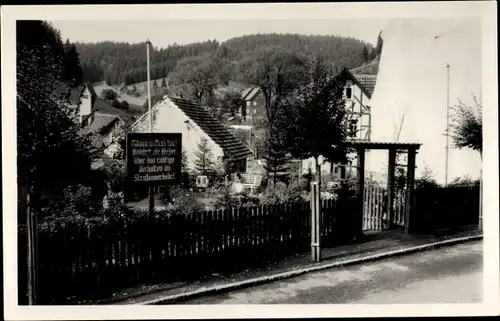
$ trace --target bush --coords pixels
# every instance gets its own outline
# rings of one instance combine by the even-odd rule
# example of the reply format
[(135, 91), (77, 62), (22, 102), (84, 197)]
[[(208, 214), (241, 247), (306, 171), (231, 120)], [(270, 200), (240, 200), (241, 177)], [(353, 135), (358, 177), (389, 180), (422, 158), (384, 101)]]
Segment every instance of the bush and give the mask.
[(129, 103), (125, 100), (124, 99), (121, 103), (121, 108), (125, 110), (128, 110), (129, 108)]
[(102, 91), (101, 95), (104, 99), (112, 101), (114, 101), (118, 98), (118, 94), (114, 91), (111, 89), (106, 89)]
[(308, 199), (308, 193), (298, 184), (292, 184), (287, 187), (284, 183), (279, 183), (274, 187), (270, 187), (263, 193), (259, 196), (260, 204), (263, 205), (274, 205), (281, 204), (289, 202), (302, 202)]
[(59, 217), (91, 217), (96, 215), (100, 207), (99, 202), (97, 202), (93, 199), (92, 190), (89, 186), (79, 185), (66, 187), (61, 189), (60, 193), (52, 195), (46, 195), (41, 199), (40, 206), (40, 210), (38, 214), (41, 218), (52, 217), (52, 218)]
[(193, 192), (188, 189), (177, 186), (173, 186), (175, 187), (170, 188), (168, 193), (163, 196), (163, 200), (170, 205), (169, 206), (167, 212), (172, 215), (190, 215), (198, 211), (204, 210), (203, 206), (199, 200)]

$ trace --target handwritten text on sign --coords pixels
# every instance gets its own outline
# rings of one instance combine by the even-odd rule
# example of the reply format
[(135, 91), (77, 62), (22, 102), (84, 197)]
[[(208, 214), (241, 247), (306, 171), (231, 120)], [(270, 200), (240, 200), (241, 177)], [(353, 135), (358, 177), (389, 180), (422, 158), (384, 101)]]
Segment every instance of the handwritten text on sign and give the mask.
[(181, 134), (166, 134), (162, 133), (144, 134), (134, 134), (128, 135), (128, 173), (133, 183), (175, 183), (180, 179), (181, 145)]

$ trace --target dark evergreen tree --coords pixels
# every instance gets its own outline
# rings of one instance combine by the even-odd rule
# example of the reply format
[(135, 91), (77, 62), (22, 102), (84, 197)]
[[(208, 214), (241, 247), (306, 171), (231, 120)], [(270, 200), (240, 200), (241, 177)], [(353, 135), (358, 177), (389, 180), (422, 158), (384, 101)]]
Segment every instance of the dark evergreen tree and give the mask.
[(83, 78), (83, 72), (81, 66), (80, 67), (79, 55), (76, 49), (75, 45), (70, 43), (68, 38), (65, 44), (64, 49), (63, 68), (62, 73), (61, 80), (70, 84), (74, 87), (82, 84)]
[[(288, 52), (301, 53), (308, 58), (315, 57), (319, 54), (323, 55), (325, 60), (340, 66), (351, 68), (357, 67), (363, 63), (362, 49), (366, 46), (371, 50), (372, 46), (356, 39), (336, 36), (314, 36), (286, 34), (260, 34), (239, 37), (230, 39), (220, 44), (215, 41), (208, 41), (183, 45), (174, 44), (165, 48), (160, 48), (151, 53), (152, 62), (151, 67), (152, 79), (167, 77), (176, 67), (179, 61), (185, 58), (211, 54), (223, 62), (221, 73), (230, 79), (235, 80), (238, 75), (238, 70), (233, 67), (240, 62), (253, 55), (255, 51), (260, 51), (265, 47), (275, 47), (278, 51), (286, 47)], [(145, 44), (114, 43), (109, 41), (92, 44), (77, 43), (76, 47), (79, 54), (85, 81), (109, 80), (113, 84), (131, 84), (145, 81), (147, 64), (144, 52)]]
[(202, 137), (197, 145), (197, 150), (195, 153), (196, 158), (194, 162), (196, 171), (201, 174), (204, 175), (208, 174), (213, 171), (215, 164), (213, 158), (213, 153), (208, 141), (206, 138)]
[(370, 59), (370, 54), (368, 49), (365, 45), (362, 52), (363, 60), (364, 62), (368, 62)]
[(377, 36), (377, 41), (375, 49), (376, 54), (379, 56), (381, 55), (383, 44), (382, 31), (380, 31), (378, 37)]
[(43, 202), (61, 196), (61, 188), (86, 183), (90, 173), (91, 149), (88, 139), (79, 135), (79, 128), (75, 122), (75, 110), (69, 106), (69, 102), (60, 90), (66, 86), (60, 79), (63, 68), (63, 57), (62, 42), (58, 33), (51, 25), (40, 21), (17, 21), (17, 61), (16, 65), (17, 75), (17, 144), (18, 156), (17, 163), (19, 184), (32, 186), (32, 205), (39, 210), (44, 206)]

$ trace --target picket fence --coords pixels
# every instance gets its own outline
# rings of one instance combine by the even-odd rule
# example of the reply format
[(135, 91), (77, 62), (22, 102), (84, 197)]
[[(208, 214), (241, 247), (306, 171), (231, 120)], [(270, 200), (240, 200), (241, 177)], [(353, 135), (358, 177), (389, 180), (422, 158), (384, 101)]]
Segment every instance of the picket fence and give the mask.
[[(147, 283), (154, 284), (179, 280), (193, 280), (216, 273), (231, 273), (250, 268), (262, 267), (271, 262), (284, 257), (310, 251), (310, 202), (301, 203), (201, 212), (186, 216), (178, 215), (155, 221), (143, 219), (125, 224), (88, 227), (70, 226), (56, 232), (40, 231), (38, 235), (38, 291), (40, 304), (62, 304), (84, 299), (98, 299), (124, 287)], [(322, 203), (322, 238), (323, 246), (329, 247), (349, 241), (352, 234), (352, 212), (356, 202), (350, 201), (343, 202), (325, 199)], [(19, 265), (24, 266), (26, 240), (22, 235), (19, 239)], [(21, 280), (27, 271), (20, 270), (19, 293), (26, 293), (22, 287), (26, 282)], [(20, 302), (26, 299), (21, 295)]]
[[(363, 204), (364, 208), (363, 223), (363, 230), (368, 231), (368, 230), (379, 231), (383, 230), (385, 227), (387, 217), (386, 216), (384, 204), (386, 201), (384, 194), (387, 189), (374, 185), (366, 185), (364, 189), (364, 200)], [(393, 213), (393, 224), (397, 226), (404, 226), (405, 222), (404, 209), (405, 204), (406, 192), (404, 189), (396, 189), (394, 194)]]

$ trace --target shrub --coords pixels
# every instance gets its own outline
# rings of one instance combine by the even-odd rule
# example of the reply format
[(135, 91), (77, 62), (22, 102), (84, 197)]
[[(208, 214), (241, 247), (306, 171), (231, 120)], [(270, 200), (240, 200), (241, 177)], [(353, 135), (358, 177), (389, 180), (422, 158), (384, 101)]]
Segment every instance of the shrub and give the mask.
[(121, 108), (125, 110), (128, 110), (129, 108), (129, 103), (125, 100), (124, 99), (121, 103)]
[(102, 91), (101, 95), (104, 99), (112, 101), (114, 101), (118, 98), (118, 94), (114, 91), (111, 89), (106, 89)]
[(92, 190), (89, 186), (79, 185), (61, 188), (60, 193), (50, 195), (46, 195), (42, 197), (40, 204), (40, 209), (38, 214), (41, 218), (50, 217), (88, 217), (95, 216), (99, 209), (99, 203), (93, 200)]
[(263, 205), (272, 205), (281, 204), (289, 202), (301, 202), (306, 200), (308, 196), (307, 192), (298, 184), (292, 184), (287, 187), (284, 183), (280, 183), (273, 187), (269, 187), (264, 193), (259, 196), (260, 204)]
[(173, 215), (189, 215), (204, 209), (202, 205), (199, 200), (193, 192), (188, 189), (177, 186), (173, 186), (175, 187), (170, 188), (168, 193), (163, 197), (164, 201), (168, 203), (169, 205), (167, 212)]

